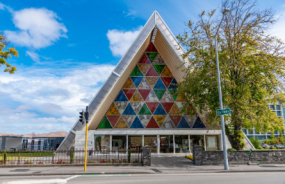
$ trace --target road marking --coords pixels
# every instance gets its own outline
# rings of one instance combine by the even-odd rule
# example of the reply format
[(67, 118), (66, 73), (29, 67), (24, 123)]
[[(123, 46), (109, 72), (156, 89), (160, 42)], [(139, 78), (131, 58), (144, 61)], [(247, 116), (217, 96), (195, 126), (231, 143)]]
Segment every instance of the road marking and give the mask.
[(112, 176), (130, 176), (130, 174), (117, 174), (115, 175), (83, 175), (80, 177), (88, 177), (93, 176), (98, 177), (103, 176), (101, 177)]
[(72, 176), (68, 178), (66, 178), (66, 181), (73, 179), (80, 176), (81, 175), (76, 175)]
[(67, 180), (65, 179), (52, 179), (50, 180), (28, 180), (12, 181), (5, 182), (2, 184), (63, 184), (67, 183)]

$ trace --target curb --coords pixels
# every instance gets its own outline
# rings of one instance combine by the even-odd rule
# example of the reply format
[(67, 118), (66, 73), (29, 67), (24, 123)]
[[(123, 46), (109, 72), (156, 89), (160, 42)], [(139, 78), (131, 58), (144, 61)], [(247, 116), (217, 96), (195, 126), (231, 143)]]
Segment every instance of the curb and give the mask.
[[(39, 165), (27, 164), (25, 165), (0, 165), (0, 168), (11, 168), (28, 167), (71, 167), (84, 166), (84, 164), (54, 164), (46, 165), (42, 164), (44, 165), (38, 164)], [(103, 163), (97, 164), (87, 163), (87, 166), (142, 166), (142, 164), (141, 163), (121, 164), (113, 163), (115, 164), (109, 163)]]

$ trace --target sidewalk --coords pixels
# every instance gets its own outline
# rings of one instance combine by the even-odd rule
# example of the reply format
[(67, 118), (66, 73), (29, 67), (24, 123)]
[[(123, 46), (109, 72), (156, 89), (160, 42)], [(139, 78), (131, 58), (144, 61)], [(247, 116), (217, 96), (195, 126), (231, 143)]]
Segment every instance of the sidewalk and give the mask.
[(0, 168), (0, 176), (18, 176), (41, 175), (87, 175), (110, 174), (163, 174), (202, 173), (214, 173), (237, 172), (285, 172), (285, 165), (249, 165), (251, 166), (245, 165), (230, 165), (230, 170), (228, 171), (223, 170), (223, 165), (213, 166), (198, 166), (191, 165), (184, 167), (171, 167), (153, 166), (143, 167), (135, 166), (137, 167), (127, 166), (91, 166), (87, 167), (87, 171), (85, 173), (83, 170), (83, 166), (71, 167), (34, 167), (4, 168)]

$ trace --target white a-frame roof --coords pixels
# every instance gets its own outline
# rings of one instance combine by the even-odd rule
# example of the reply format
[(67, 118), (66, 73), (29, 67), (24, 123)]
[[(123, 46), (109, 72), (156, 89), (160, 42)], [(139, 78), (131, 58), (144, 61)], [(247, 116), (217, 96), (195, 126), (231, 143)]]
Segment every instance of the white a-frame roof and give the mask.
[[(160, 54), (176, 79), (179, 82), (183, 80), (184, 73), (177, 67), (181, 66), (184, 67), (183, 60), (181, 56), (184, 52), (182, 48), (179, 49), (178, 42), (166, 24), (158, 13), (159, 12), (154, 11), (136, 39), (122, 58), (113, 71), (105, 83), (101, 88), (89, 105), (89, 110), (91, 118), (89, 122), (89, 130), (95, 130), (99, 124), (104, 115), (107, 111), (111, 104), (114, 100), (132, 71), (135, 66), (143, 54), (150, 42), (154, 42), (153, 43)], [(73, 145), (75, 138), (75, 131), (78, 131), (84, 129), (84, 126), (82, 126), (81, 122), (77, 121), (61, 144), (59, 148), (61, 150), (69, 149)]]

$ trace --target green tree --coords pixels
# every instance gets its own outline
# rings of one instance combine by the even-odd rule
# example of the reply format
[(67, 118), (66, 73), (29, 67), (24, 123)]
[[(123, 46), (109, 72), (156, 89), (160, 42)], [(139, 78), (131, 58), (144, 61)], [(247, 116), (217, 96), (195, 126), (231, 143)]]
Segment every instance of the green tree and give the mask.
[[(216, 114), (216, 110), (219, 109), (219, 99), (217, 81), (217, 70), (215, 52), (214, 37), (224, 9), (229, 7), (230, 11), (225, 17), (218, 34), (218, 48), (224, 108), (229, 107), (232, 111), (231, 115), (224, 116), (228, 126), (234, 128), (229, 132), (230, 141), (233, 147), (240, 151), (244, 146), (242, 128), (255, 128), (259, 132), (272, 132), (275, 130), (282, 130), (284, 126), (282, 119), (276, 116), (268, 107), (269, 103), (275, 104), (276, 102), (283, 103), (285, 102), (283, 82), (283, 78), (285, 70), (284, 43), (279, 39), (265, 33), (276, 21), (274, 14), (271, 9), (260, 10), (257, 6), (256, 2), (251, 0), (227, 0), (222, 3), (221, 9), (218, 13), (214, 10), (206, 14), (204, 10), (199, 16), (199, 21), (195, 23), (190, 20), (187, 26), (187, 30), (181, 35), (177, 36), (180, 43), (186, 50), (183, 56), (187, 65), (183, 82), (179, 83), (178, 93), (186, 98), (189, 103), (181, 110), (186, 111), (199, 112), (204, 115), (208, 126), (215, 128), (220, 128), (220, 118)], [(190, 104), (195, 108), (189, 109), (185, 107)]]
[(2, 65), (6, 65), (6, 69), (5, 67), (4, 72), (9, 72), (10, 74), (14, 74), (15, 71), (17, 71), (16, 67), (12, 66), (8, 63), (6, 61), (7, 59), (12, 57), (12, 55), (18, 57), (18, 53), (16, 49), (14, 48), (8, 48), (8, 50), (6, 51), (4, 51), (5, 46), (6, 48), (7, 42), (6, 43), (5, 39), (0, 33), (0, 66)]

